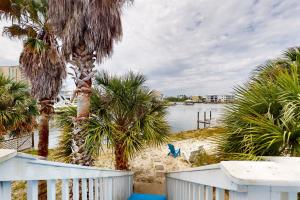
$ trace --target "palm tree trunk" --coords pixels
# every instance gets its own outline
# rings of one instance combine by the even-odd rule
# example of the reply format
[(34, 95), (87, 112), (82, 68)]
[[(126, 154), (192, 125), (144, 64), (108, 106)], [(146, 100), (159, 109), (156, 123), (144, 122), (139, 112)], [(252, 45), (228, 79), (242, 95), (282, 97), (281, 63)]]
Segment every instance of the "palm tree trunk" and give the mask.
[(85, 139), (86, 135), (84, 129), (83, 131), (83, 126), (87, 121), (89, 117), (90, 111), (90, 99), (92, 82), (92, 78), (95, 72), (93, 71), (95, 58), (93, 52), (88, 51), (85, 45), (81, 45), (73, 55), (72, 60), (70, 63), (76, 66), (74, 69), (75, 73), (75, 79), (76, 89), (75, 93), (77, 94), (77, 117), (74, 121), (74, 128), (72, 136), (72, 163), (87, 166), (93, 165), (94, 161), (92, 157), (86, 150), (84, 145), (85, 143)]
[(129, 168), (128, 159), (126, 155), (125, 156), (125, 151), (124, 146), (121, 142), (117, 142), (115, 146), (115, 168), (118, 170), (128, 170)]
[(38, 151), (38, 155), (40, 156), (47, 157), (48, 155), (49, 136), (49, 122), (51, 115), (53, 112), (53, 101), (49, 100), (43, 100), (39, 102), (41, 107), (40, 109), (40, 113), (39, 132), (39, 136)]
[(41, 113), (41, 116), (39, 124), (39, 136), (38, 151), (38, 155), (41, 156), (46, 157), (48, 156), (48, 152), (49, 136), (49, 115), (48, 115), (45, 113)]

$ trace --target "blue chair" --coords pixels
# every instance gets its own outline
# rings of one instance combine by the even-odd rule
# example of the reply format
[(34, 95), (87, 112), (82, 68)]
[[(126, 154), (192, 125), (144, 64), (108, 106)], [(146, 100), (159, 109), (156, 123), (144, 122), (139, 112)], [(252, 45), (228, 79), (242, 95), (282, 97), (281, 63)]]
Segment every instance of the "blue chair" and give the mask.
[(131, 195), (128, 200), (167, 200), (166, 197), (167, 196), (162, 195), (146, 194), (139, 194), (135, 193)]
[(175, 158), (181, 155), (181, 153), (180, 148), (176, 150), (174, 146), (175, 145), (169, 144), (168, 143), (168, 147), (170, 151), (168, 154), (168, 157), (170, 155), (174, 157)]

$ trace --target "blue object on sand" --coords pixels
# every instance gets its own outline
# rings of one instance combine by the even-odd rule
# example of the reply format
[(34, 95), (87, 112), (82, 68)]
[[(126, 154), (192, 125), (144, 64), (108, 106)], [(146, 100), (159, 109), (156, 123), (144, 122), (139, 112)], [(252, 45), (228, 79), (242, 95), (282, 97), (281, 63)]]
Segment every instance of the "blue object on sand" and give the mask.
[(175, 159), (177, 156), (180, 156), (181, 152), (180, 153), (180, 148), (176, 150), (174, 146), (175, 145), (169, 144), (168, 145), (170, 152), (169, 151), (168, 155), (172, 155)]
[(139, 194), (135, 193), (131, 195), (128, 200), (168, 200), (165, 198), (167, 197), (163, 195), (147, 194)]

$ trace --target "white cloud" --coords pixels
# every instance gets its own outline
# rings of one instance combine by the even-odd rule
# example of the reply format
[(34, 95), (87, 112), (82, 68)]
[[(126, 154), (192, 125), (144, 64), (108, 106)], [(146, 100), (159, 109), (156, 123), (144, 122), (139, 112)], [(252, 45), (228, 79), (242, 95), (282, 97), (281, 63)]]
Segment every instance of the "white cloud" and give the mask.
[[(186, 0), (182, 1), (174, 0), (135, 0), (134, 5), (124, 8), (123, 22), (124, 36), (122, 41), (115, 46), (115, 51), (112, 57), (100, 65), (97, 69), (106, 69), (113, 73), (123, 74), (130, 70), (143, 73), (148, 77), (148, 84), (154, 89), (160, 90), (169, 95), (173, 95), (182, 93), (189, 94), (198, 94), (229, 93), (236, 84), (241, 84), (246, 81), (251, 71), (258, 65), (269, 59), (276, 57), (288, 47), (299, 45), (300, 41), (299, 33), (300, 29), (300, 3), (296, 0), (250, 0), (246, 1), (236, 0)], [(0, 37), (0, 64), (2, 59), (12, 59), (12, 56), (4, 55), (6, 51), (13, 54), (1, 45), (4, 37)], [(14, 58), (18, 58), (18, 52), (15, 52)]]
[(266, 60), (277, 56), (288, 47), (298, 45), (300, 41), (298, 34), (300, 27), (300, 6), (297, 0), (277, 1), (273, 0), (253, 1), (227, 0), (223, 1), (215, 0), (187, 0), (183, 1), (171, 0), (136, 0), (134, 5), (130, 8), (125, 9), (123, 18), (124, 30), (124, 37), (122, 43), (116, 45), (114, 56), (98, 68), (104, 68), (114, 73), (124, 73), (129, 69), (143, 73), (148, 76), (150, 86), (169, 94), (177, 94), (181, 93), (194, 94), (228, 93), (237, 84), (241, 84), (247, 80), (249, 74), (257, 65), (261, 64)]

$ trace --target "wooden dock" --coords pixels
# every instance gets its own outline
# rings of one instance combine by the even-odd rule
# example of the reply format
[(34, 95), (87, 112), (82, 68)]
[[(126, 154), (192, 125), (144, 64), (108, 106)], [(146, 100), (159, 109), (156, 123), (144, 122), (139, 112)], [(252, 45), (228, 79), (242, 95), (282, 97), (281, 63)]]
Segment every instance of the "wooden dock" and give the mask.
[(200, 112), (197, 113), (197, 129), (200, 129), (200, 124), (203, 124), (203, 127), (206, 128), (208, 124), (209, 126), (211, 123), (212, 116), (212, 112), (210, 110), (209, 113), (209, 119), (207, 119), (206, 112), (205, 110), (204, 115), (204, 116), (203, 120), (200, 120)]

